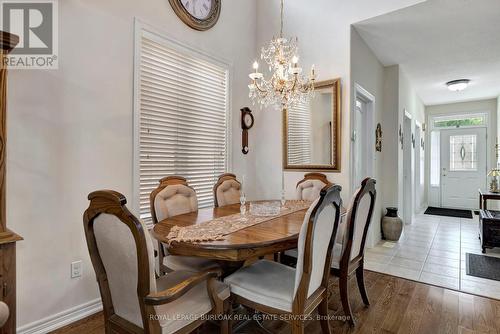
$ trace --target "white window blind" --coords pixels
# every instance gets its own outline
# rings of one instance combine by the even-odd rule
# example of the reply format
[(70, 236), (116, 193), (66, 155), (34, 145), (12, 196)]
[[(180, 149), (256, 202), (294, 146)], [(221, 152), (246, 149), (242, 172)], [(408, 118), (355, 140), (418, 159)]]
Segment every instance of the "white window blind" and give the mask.
[(309, 103), (301, 102), (288, 110), (288, 164), (310, 164), (312, 155), (311, 108)]
[(142, 36), (139, 55), (138, 74), (138, 103), (140, 128), (139, 133), (139, 187), (140, 217), (149, 223), (150, 213), (149, 195), (158, 185), (161, 178), (172, 175), (183, 176), (196, 191), (200, 208), (214, 205), (212, 189), (218, 176), (228, 170), (228, 69), (187, 52), (183, 52), (155, 39)]

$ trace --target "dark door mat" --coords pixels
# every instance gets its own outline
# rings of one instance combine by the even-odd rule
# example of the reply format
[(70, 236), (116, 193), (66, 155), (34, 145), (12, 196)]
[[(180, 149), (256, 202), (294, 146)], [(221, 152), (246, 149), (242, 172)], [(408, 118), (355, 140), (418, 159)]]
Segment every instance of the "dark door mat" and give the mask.
[(472, 219), (473, 218), (471, 210), (449, 209), (446, 208), (428, 207), (425, 212), (425, 214), (443, 216)]
[(466, 253), (466, 271), (467, 275), (500, 281), (500, 258), (476, 254)]

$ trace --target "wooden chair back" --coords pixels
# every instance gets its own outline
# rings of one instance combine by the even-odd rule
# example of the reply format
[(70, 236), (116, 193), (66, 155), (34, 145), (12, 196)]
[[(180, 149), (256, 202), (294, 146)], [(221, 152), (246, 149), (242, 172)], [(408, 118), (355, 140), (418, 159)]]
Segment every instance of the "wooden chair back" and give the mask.
[(321, 173), (306, 173), (303, 179), (297, 183), (296, 188), (296, 195), (297, 199), (302, 200), (309, 200), (313, 201), (319, 197), (320, 192), (322, 188), (333, 184), (328, 180), (326, 175)]
[(375, 179), (371, 178), (367, 178), (362, 181), (360, 188), (357, 189), (351, 201), (347, 214), (346, 223), (346, 227), (343, 244), (343, 249), (340, 261), (340, 268), (349, 268), (350, 263), (358, 262), (363, 258), (367, 234), (372, 218), (376, 197)]
[(341, 200), (340, 193), (342, 188), (338, 185), (331, 185), (322, 189), (320, 193), (320, 197), (315, 201), (306, 214), (299, 236), (295, 284), (295, 295), (293, 303), (293, 314), (304, 314), (304, 309), (310, 299), (319, 294), (323, 294), (328, 288), (328, 283), (330, 272), (330, 267), (333, 245), (340, 221), (341, 211)]
[(88, 195), (90, 204), (83, 217), (85, 234), (90, 255), (97, 279), (103, 304), (106, 332), (125, 328), (133, 332), (142, 332), (148, 323), (144, 298), (152, 291), (156, 291), (156, 286), (154, 270), (154, 257), (151, 240), (145, 225), (132, 214), (126, 207), (126, 198), (120, 193), (109, 190), (100, 190)]
[(218, 177), (217, 181), (213, 188), (214, 202), (214, 206), (216, 207), (228, 205), (235, 204), (239, 203), (241, 194), (241, 183), (237, 179), (235, 174), (229, 173), (224, 173)]
[[(150, 209), (153, 223), (155, 224), (162, 220), (177, 215), (197, 211), (198, 202), (197, 202), (195, 190), (189, 186), (187, 181), (184, 177), (178, 176), (169, 176), (161, 179), (159, 182), (159, 186), (150, 193)], [(161, 196), (168, 186), (175, 189), (172, 194), (165, 194), (168, 196), (178, 196), (189, 197), (188, 199), (184, 200), (179, 204), (183, 207), (177, 208), (173, 213), (168, 207), (168, 200), (159, 200), (158, 196)], [(180, 192), (183, 194), (175, 194)]]

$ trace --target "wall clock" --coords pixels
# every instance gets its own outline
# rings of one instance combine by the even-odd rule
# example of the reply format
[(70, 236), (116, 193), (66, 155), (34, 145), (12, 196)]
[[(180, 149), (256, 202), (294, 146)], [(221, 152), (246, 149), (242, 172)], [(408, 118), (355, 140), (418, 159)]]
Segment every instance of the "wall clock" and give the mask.
[(249, 151), (248, 142), (248, 130), (253, 127), (254, 122), (254, 118), (252, 114), (252, 111), (247, 107), (245, 107), (241, 109), (241, 115), (242, 137), (242, 153), (246, 155)]
[(196, 30), (202, 31), (207, 30), (214, 26), (217, 22), (220, 14), (221, 6), (221, 0), (169, 0), (170, 3), (174, 11), (181, 20), (190, 27)]

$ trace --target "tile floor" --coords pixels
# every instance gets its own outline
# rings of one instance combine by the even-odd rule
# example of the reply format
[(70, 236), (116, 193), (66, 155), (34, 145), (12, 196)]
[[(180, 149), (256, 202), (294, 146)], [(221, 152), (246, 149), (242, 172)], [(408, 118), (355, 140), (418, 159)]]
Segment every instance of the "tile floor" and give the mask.
[[(365, 268), (370, 270), (462, 291), (493, 298), (500, 299), (500, 281), (490, 280), (467, 275), (465, 265), (465, 253), (481, 254), (480, 242), (478, 238), (478, 216), (474, 215), (473, 219), (452, 218), (421, 214), (416, 216), (412, 225), (405, 226), (403, 234), (397, 243), (383, 241), (371, 249), (367, 249), (365, 257)], [(500, 249), (488, 249), (486, 255), (500, 257)]]

